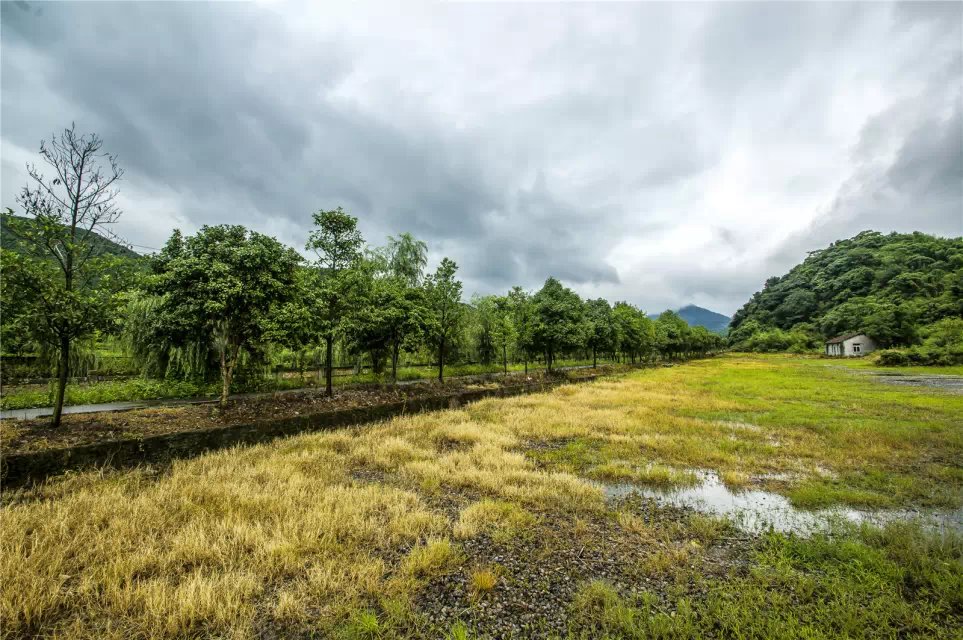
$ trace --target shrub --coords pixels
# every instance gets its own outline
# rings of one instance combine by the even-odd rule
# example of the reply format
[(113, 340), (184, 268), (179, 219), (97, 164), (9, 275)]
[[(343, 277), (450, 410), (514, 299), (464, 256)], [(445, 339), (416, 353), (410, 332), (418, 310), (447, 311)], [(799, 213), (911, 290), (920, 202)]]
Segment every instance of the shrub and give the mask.
[(879, 352), (877, 362), (883, 366), (906, 366), (911, 363), (906, 353), (898, 350), (891, 349), (889, 350), (884, 350)]

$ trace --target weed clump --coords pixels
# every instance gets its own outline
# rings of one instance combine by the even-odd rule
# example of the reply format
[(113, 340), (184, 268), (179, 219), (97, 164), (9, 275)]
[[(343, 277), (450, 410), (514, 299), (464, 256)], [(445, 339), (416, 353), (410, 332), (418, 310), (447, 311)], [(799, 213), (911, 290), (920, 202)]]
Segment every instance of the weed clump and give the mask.
[(521, 507), (511, 502), (494, 500), (482, 500), (471, 505), (462, 511), (454, 528), (455, 535), (460, 538), (470, 538), (483, 533), (490, 535), (493, 540), (500, 543), (506, 543), (518, 538), (522, 538), (527, 536), (536, 522), (535, 516)]
[(416, 578), (429, 578), (450, 573), (461, 560), (461, 555), (456, 545), (452, 544), (449, 540), (436, 538), (428, 540), (425, 544), (414, 547), (402, 563), (401, 570), (406, 574)]
[(592, 477), (609, 482), (624, 482), (661, 487), (684, 486), (690, 486), (698, 483), (698, 476), (691, 471), (675, 469), (661, 464), (654, 464), (638, 467), (621, 460), (616, 460), (596, 466), (590, 473)]

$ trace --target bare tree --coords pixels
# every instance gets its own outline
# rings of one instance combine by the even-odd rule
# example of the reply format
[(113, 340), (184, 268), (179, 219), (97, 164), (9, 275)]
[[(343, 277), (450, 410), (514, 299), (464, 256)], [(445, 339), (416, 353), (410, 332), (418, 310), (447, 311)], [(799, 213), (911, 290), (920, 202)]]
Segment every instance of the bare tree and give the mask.
[(124, 175), (114, 156), (102, 151), (102, 139), (95, 134), (80, 135), (73, 124), (60, 134), (40, 143), (40, 156), (52, 172), (50, 178), (32, 164), (26, 165), (30, 181), (17, 198), (28, 219), (12, 219), (11, 232), (18, 238), (21, 250), (37, 260), (13, 270), (13, 276), (32, 298), (38, 323), (35, 329), (42, 341), (55, 349), (57, 354), (57, 389), (52, 424), (59, 427), (68, 376), (72, 343), (95, 329), (102, 316), (104, 297), (101, 285), (106, 278), (108, 245), (99, 236), (115, 238), (109, 227), (120, 218), (115, 183)]

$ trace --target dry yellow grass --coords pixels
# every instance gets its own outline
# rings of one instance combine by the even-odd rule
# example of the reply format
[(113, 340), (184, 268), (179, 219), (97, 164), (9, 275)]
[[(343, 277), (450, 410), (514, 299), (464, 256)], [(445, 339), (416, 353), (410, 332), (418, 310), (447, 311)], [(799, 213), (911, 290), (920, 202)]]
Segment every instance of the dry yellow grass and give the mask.
[[(687, 467), (707, 467), (727, 472), (727, 482), (757, 472), (789, 472), (818, 484), (833, 473), (835, 498), (844, 501), (850, 471), (876, 474), (874, 482), (912, 477), (919, 486), (895, 484), (907, 500), (940, 486), (958, 494), (959, 472), (933, 460), (959, 460), (961, 399), (928, 399), (924, 392), (887, 388), (875, 391), (871, 383), (794, 365), (780, 378), (780, 361), (728, 358), (553, 390), (545, 394), (481, 402), (461, 410), (405, 417), (366, 428), (292, 438), (265, 445), (229, 450), (177, 463), (160, 476), (143, 469), (110, 474), (76, 474), (51, 483), (4, 506), (0, 523), (0, 628), (4, 637), (42, 636), (72, 638), (256, 637), (258, 624), (305, 625), (321, 635), (353, 619), (368, 625), (372, 601), (383, 611), (404, 609), (424, 580), (456, 568), (461, 558), (454, 540), (486, 532), (509, 539), (547, 511), (578, 524), (580, 515), (604, 509), (601, 487), (583, 477), (628, 468), (635, 481), (643, 481), (642, 469), (668, 469), (663, 478)], [(467, 493), (484, 498), (468, 507), (453, 521), (428, 504), (439, 492)], [(658, 573), (684, 563), (689, 553), (681, 547), (652, 558), (650, 569)], [(656, 537), (642, 524), (626, 519), (621, 525), (647, 539)], [(853, 407), (842, 401), (852, 394), (872, 401)], [(718, 534), (716, 525), (705, 525), (705, 539)], [(843, 389), (825, 391), (830, 378)], [(819, 389), (799, 400), (801, 389)]]
[(454, 527), (454, 534), (460, 538), (471, 538), (483, 533), (490, 535), (494, 541), (505, 542), (517, 537), (524, 536), (531, 531), (531, 527), (535, 524), (536, 518), (530, 513), (517, 505), (510, 502), (490, 500), (484, 500), (466, 507), (461, 513), (457, 522)]
[(469, 588), (474, 598), (480, 597), (483, 594), (492, 591), (495, 587), (498, 581), (498, 576), (495, 571), (490, 568), (477, 568), (471, 572), (469, 579)]
[(750, 477), (748, 474), (734, 470), (725, 470), (720, 473), (720, 478), (725, 485), (731, 490), (737, 490), (744, 489), (750, 484)]
[[(570, 474), (546, 472), (512, 448), (518, 444), (514, 423), (518, 416), (504, 415), (496, 402), (466, 410), (402, 418), (368, 428), (294, 438), (265, 445), (229, 450), (174, 464), (169, 472), (158, 477), (144, 470), (108, 474), (77, 474), (49, 484), (5, 507), (0, 525), (0, 579), (4, 585), (0, 608), (3, 637), (43, 634), (70, 637), (165, 638), (190, 636), (253, 637), (256, 617), (266, 615), (276, 623), (334, 629), (373, 598), (405, 602), (423, 581), (457, 567), (461, 554), (447, 537), (477, 529), (510, 537), (535, 518), (521, 507), (503, 500), (571, 510), (602, 508), (600, 489)], [(457, 524), (428, 507), (416, 489), (428, 481), (449, 489), (468, 488), (493, 497), (469, 508)], [(391, 473), (395, 486), (353, 480), (352, 471), (361, 468)], [(497, 423), (479, 421), (474, 411), (489, 411), (498, 418)]]

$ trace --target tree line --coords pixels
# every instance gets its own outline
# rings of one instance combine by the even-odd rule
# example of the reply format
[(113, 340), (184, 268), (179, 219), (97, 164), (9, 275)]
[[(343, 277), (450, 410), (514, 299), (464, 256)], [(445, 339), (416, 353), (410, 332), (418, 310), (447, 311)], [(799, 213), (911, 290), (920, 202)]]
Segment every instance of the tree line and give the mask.
[(610, 303), (602, 298), (586, 300), (550, 276), (537, 292), (515, 287), (501, 295), (476, 296), (465, 302), (456, 262), (445, 256), (433, 271), (427, 271), (427, 244), (405, 232), (388, 238), (384, 246), (368, 246), (358, 227), (358, 219), (340, 208), (317, 211), (304, 246), (309, 259), (269, 236), (235, 225), (205, 226), (189, 237), (176, 230), (158, 253), (135, 261), (110, 251), (103, 239), (120, 216), (114, 184), (123, 176), (115, 157), (101, 152), (102, 140), (95, 135), (78, 135), (72, 127), (41, 147), (41, 157), (55, 174), (52, 178), (29, 166), (30, 182), (17, 199), (27, 217), (8, 217), (9, 232), (17, 238), (18, 251), (2, 251), (3, 338), (30, 341), (55, 355), (57, 384), (53, 423), (59, 424), (74, 345), (96, 335), (119, 335), (145, 375), (167, 379), (219, 378), (223, 405), (239, 377), (263, 368), (280, 351), (318, 354), (323, 366), (326, 394), (331, 395), (336, 353), (342, 361), (366, 362), (395, 382), (400, 359), (405, 353), (435, 364), (439, 381), (444, 380), (446, 363), (475, 362), (504, 368), (538, 360), (551, 372), (563, 358), (591, 356), (594, 366), (600, 356), (625, 363), (709, 353), (722, 348), (722, 338), (667, 311), (654, 321), (628, 302)]

